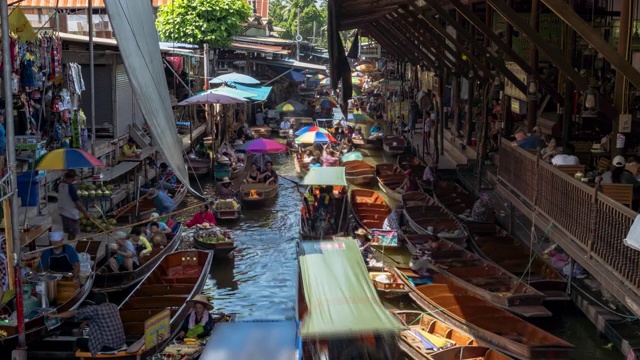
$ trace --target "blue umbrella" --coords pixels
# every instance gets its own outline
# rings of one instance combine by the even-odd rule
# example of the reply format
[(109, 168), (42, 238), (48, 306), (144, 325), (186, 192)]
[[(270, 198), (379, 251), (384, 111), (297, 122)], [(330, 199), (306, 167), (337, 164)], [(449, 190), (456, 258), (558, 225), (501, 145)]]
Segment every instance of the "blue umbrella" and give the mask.
[(260, 84), (260, 81), (250, 76), (233, 72), (232, 73), (221, 75), (211, 80), (210, 79), (210, 84), (216, 84), (233, 82), (241, 84), (255, 85)]

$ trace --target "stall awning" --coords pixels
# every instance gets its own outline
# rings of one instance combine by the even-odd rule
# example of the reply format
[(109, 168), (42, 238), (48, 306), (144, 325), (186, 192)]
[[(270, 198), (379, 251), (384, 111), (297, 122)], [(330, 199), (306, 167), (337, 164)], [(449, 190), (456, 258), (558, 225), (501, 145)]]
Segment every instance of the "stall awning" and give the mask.
[(309, 171), (304, 178), (302, 182), (303, 185), (314, 185), (323, 186), (332, 185), (343, 186), (347, 186), (345, 171), (345, 167), (323, 167), (315, 168), (311, 167)]
[(271, 91), (272, 87), (270, 86), (252, 86), (239, 84), (235, 83), (230, 84), (239, 90), (256, 94), (249, 99), (257, 101), (266, 101)]
[[(161, 53), (165, 53), (172, 54), (188, 56), (196, 56), (197, 45), (195, 49), (189, 49), (185, 48), (178, 44), (167, 43), (159, 42), (159, 45)], [(72, 34), (68, 33), (59, 33), (60, 38), (63, 42), (89, 43), (89, 38), (88, 36)], [(102, 38), (94, 37), (94, 44), (100, 46), (107, 46), (111, 47), (118, 48), (118, 44), (115, 38)]]

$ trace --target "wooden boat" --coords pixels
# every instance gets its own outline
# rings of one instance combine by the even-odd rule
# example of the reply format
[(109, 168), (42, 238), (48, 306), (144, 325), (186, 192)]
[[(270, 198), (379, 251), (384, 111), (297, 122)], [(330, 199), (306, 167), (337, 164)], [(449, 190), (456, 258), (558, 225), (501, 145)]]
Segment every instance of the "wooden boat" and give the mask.
[(261, 126), (254, 126), (250, 127), (250, 131), (251, 131), (254, 138), (270, 138), (271, 134), (271, 128), (268, 126), (265, 125)]
[[(152, 213), (156, 212), (156, 207), (152, 199), (145, 197), (141, 200), (136, 200), (110, 213), (109, 216), (115, 218), (120, 223), (132, 223), (134, 218), (143, 219), (148, 219)], [(173, 193), (168, 193), (173, 200), (175, 209), (183, 201), (187, 193), (187, 187), (181, 184), (177, 184)], [(136, 215), (136, 209), (138, 209), (137, 216)]]
[(456, 218), (455, 218), (441, 206), (428, 194), (420, 192), (410, 192), (402, 195), (402, 201), (405, 206), (404, 213), (409, 226), (419, 234), (426, 234), (435, 235), (453, 242), (458, 245), (464, 246), (468, 235), (465, 229)]
[(294, 163), (296, 174), (297, 176), (302, 177), (306, 176), (309, 170), (309, 163), (305, 163), (303, 160), (304, 154), (301, 152), (296, 152), (294, 156)]
[(396, 162), (397, 167), (404, 171), (411, 170), (416, 177), (421, 178), (426, 168), (426, 166), (414, 155), (410, 153), (406, 153), (398, 155)]
[(404, 137), (400, 136), (395, 136), (385, 136), (382, 141), (383, 141), (383, 149), (386, 154), (391, 155), (399, 155), (405, 152), (406, 148), (406, 141)]
[(155, 246), (149, 256), (146, 256), (139, 259), (140, 265), (132, 271), (127, 271), (113, 272), (108, 263), (100, 267), (96, 273), (95, 288), (105, 292), (125, 290), (128, 287), (133, 285), (141, 280), (168, 254), (173, 253), (181, 241), (182, 237), (182, 225), (181, 225), (175, 233), (167, 234), (168, 244), (163, 248)]
[[(129, 348), (114, 355), (107, 355), (106, 358), (121, 359), (145, 359), (154, 354), (158, 349), (163, 349), (180, 330), (183, 322), (191, 308), (187, 301), (201, 292), (208, 276), (213, 259), (213, 255), (205, 252), (190, 250), (166, 254), (146, 275), (144, 279), (123, 302), (120, 306), (120, 313)], [(170, 336), (153, 348), (145, 348), (145, 321), (167, 309), (170, 311)], [(78, 351), (75, 356), (84, 359), (91, 359), (90, 353)]]
[(359, 138), (352, 138), (352, 142), (355, 148), (358, 149), (363, 150), (361, 149), (368, 150), (377, 150), (382, 149), (383, 145), (382, 143), (382, 139), (378, 139), (374, 140)]
[(244, 172), (246, 168), (249, 159), (248, 158), (246, 154), (242, 152), (236, 152), (236, 154), (237, 162), (231, 166), (230, 180), (231, 179), (235, 179), (242, 175)]
[(241, 201), (243, 206), (263, 206), (270, 201), (275, 199), (277, 196), (279, 191), (279, 187), (277, 183), (272, 184), (256, 183), (248, 184), (250, 183), (246, 183), (241, 185), (240, 190)]
[(529, 248), (525, 243), (508, 235), (506, 231), (493, 224), (494, 231), (490, 234), (486, 232), (480, 233), (472, 233), (470, 244), (471, 249), (482, 257), (496, 264), (502, 268), (520, 278), (526, 283), (543, 294), (545, 301), (569, 301), (570, 297), (566, 293), (567, 284), (565, 278), (542, 258)]
[(239, 202), (234, 199), (219, 199), (213, 203), (212, 210), (214, 217), (218, 220), (236, 220), (240, 219), (241, 215), (241, 206)]
[(387, 216), (391, 213), (391, 209), (384, 199), (375, 191), (363, 189), (352, 189), (350, 195), (351, 208), (355, 219), (359, 225), (367, 230), (376, 229), (381, 229)]
[[(428, 315), (421, 311), (407, 310), (393, 310), (391, 311), (405, 327), (410, 328), (401, 333), (399, 344), (402, 351), (409, 359), (416, 360), (510, 360), (510, 358), (493, 349), (484, 346), (480, 346), (477, 340), (471, 335), (453, 327), (448, 324)], [(423, 343), (421, 337), (425, 339), (425, 334), (429, 334), (428, 336), (435, 341), (447, 341), (447, 346), (434, 349), (432, 348), (427, 349)]]
[[(553, 315), (541, 305), (544, 298), (543, 294), (531, 287), (509, 272), (469, 251), (446, 240), (439, 240), (437, 250), (431, 249), (431, 260), (429, 264), (441, 274), (457, 285), (486, 299), (494, 304), (523, 317), (544, 317)], [(420, 249), (421, 245), (414, 243), (414, 247)], [(414, 239), (407, 239), (408, 242)]]
[[(160, 359), (173, 359), (178, 358), (186, 360), (195, 359), (199, 359), (204, 350), (206, 343), (200, 342), (193, 344), (186, 344), (182, 341), (173, 338), (175, 339), (170, 343), (161, 351), (156, 355), (160, 355)], [(231, 314), (227, 315), (222, 313), (216, 313), (210, 312), (210, 316), (212, 316), (215, 326), (213, 327), (218, 327), (218, 324), (234, 322), (236, 321), (236, 314)]]
[(392, 298), (408, 294), (409, 292), (405, 285), (392, 270), (385, 269), (382, 271), (369, 271), (369, 276), (380, 297)]
[(350, 161), (343, 164), (345, 168), (346, 178), (351, 184), (356, 185), (364, 185), (372, 183), (376, 179), (376, 174), (375, 167), (366, 162), (362, 160), (357, 160), (353, 161)]
[(397, 201), (401, 201), (402, 197), (401, 193), (394, 191), (401, 185), (402, 185), (406, 177), (406, 176), (402, 170), (393, 164), (383, 164), (385, 163), (376, 165), (376, 175), (378, 182), (378, 184), (382, 191), (386, 193), (390, 197)]
[(459, 185), (457, 183), (449, 181), (438, 181), (433, 190), (434, 197), (438, 202), (442, 206), (448, 211), (455, 216), (459, 216), (467, 211), (471, 211), (475, 202), (475, 198)]
[[(95, 279), (95, 273), (91, 273), (85, 280), (83, 286), (77, 286), (77, 281), (73, 280), (72, 281), (58, 280), (57, 285), (58, 290), (57, 303), (50, 303), (51, 308), (55, 308), (58, 313), (77, 309), (89, 294), (93, 286)], [(24, 324), (25, 328), (24, 332), (27, 343), (38, 340), (49, 331), (45, 322), (45, 317), (42, 309), (37, 308), (24, 315), (29, 317)], [(18, 345), (18, 331), (17, 326), (4, 321), (0, 323), (0, 331), (4, 332), (6, 335), (0, 339), (0, 347), (7, 349), (15, 349)], [(104, 254), (99, 253), (101, 241), (96, 240), (83, 240), (79, 245), (79, 251), (88, 253), (96, 265)], [(13, 301), (11, 301), (0, 309), (0, 315), (9, 317), (14, 310), (10, 308)], [(64, 300), (60, 295), (63, 285), (65, 289), (71, 289), (76, 288), (74, 292), (67, 292)], [(58, 319), (62, 322), (66, 319)]]
[(420, 308), (431, 313), (435, 317), (440, 320), (446, 322), (471, 335), (481, 342), (498, 350), (507, 355), (520, 359), (570, 359), (570, 354), (573, 347), (570, 343), (556, 337), (499, 307), (468, 290), (454, 284), (441, 274), (434, 273), (428, 284), (415, 286), (411, 283), (421, 280), (421, 276), (408, 269), (396, 269), (397, 273), (411, 291), (410, 296)]
[(229, 257), (236, 248), (235, 243), (231, 240), (222, 242), (210, 243), (200, 241), (196, 236), (193, 240), (194, 244), (194, 248), (205, 251), (213, 251), (214, 257), (219, 258)]
[(193, 154), (184, 157), (184, 161), (187, 166), (187, 170), (190, 176), (197, 176), (204, 175), (208, 174), (211, 170), (212, 164), (212, 160), (208, 158), (201, 158)]

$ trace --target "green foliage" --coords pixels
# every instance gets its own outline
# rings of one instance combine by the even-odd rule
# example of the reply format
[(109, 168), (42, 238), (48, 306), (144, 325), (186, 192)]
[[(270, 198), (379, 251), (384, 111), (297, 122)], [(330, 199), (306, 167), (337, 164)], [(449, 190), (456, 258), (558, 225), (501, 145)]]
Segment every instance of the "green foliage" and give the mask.
[[(316, 26), (316, 31), (315, 36), (320, 37), (321, 29), (326, 26), (327, 6), (327, 0), (320, 1), (320, 7), (316, 6), (316, 1), (312, 0), (271, 0), (269, 13), (274, 25), (285, 29), (285, 33), (281, 33), (281, 37), (287, 39), (294, 39), (298, 32), (298, 10), (300, 10), (300, 33), (305, 41), (313, 42), (311, 38), (314, 34), (313, 29), (315, 20)], [(326, 28), (322, 37), (326, 40)]]
[(156, 24), (160, 37), (163, 41), (171, 41), (194, 44), (208, 44), (213, 47), (221, 48), (230, 46), (233, 36), (241, 32), (243, 23), (247, 22), (252, 12), (251, 7), (243, 0), (175, 0), (159, 7)]

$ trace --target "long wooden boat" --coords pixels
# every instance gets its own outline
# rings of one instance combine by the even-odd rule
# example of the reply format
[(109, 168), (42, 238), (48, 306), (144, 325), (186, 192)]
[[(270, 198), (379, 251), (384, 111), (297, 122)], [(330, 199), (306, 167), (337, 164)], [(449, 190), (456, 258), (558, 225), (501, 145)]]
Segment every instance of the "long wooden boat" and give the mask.
[(231, 167), (230, 178), (231, 179), (235, 179), (244, 174), (247, 164), (249, 160), (246, 154), (241, 152), (236, 152), (236, 154), (237, 162)]
[[(57, 303), (51, 303), (50, 306), (56, 309), (57, 313), (77, 309), (89, 294), (93, 286), (95, 279), (95, 274), (93, 271), (85, 280), (83, 286), (77, 286), (77, 280), (58, 280), (58, 290)], [(31, 313), (28, 320), (25, 321), (25, 338), (27, 343), (35, 341), (39, 339), (46, 334), (48, 330), (45, 320), (44, 312), (39, 312), (34, 309)], [(2, 321), (0, 324), (0, 331), (7, 334), (0, 339), (0, 346), (7, 349), (17, 348), (18, 344), (18, 331), (17, 326), (9, 322)], [(101, 241), (95, 240), (84, 240), (81, 245), (80, 250), (89, 254), (95, 264), (99, 262), (104, 254), (99, 253)], [(72, 293), (68, 293), (64, 300), (60, 295), (60, 290), (63, 286), (66, 289), (78, 288)], [(0, 315), (7, 316), (11, 316), (12, 309), (5, 306), (0, 311)], [(62, 322), (66, 319), (59, 319)]]
[(100, 267), (96, 273), (95, 288), (104, 292), (119, 291), (133, 285), (143, 279), (166, 255), (175, 251), (182, 239), (182, 225), (181, 225), (175, 233), (167, 234), (168, 244), (163, 248), (155, 246), (149, 256), (139, 258), (140, 265), (132, 271), (127, 271), (113, 272), (108, 263)]
[(519, 278), (530, 286), (544, 294), (544, 301), (569, 301), (571, 297), (566, 294), (567, 283), (564, 277), (534, 251), (521, 241), (511, 236), (504, 230), (492, 223), (494, 231), (488, 231), (472, 233), (469, 242), (471, 249), (482, 257), (496, 264)]
[(187, 166), (187, 171), (190, 176), (199, 176), (209, 174), (211, 170), (212, 166), (212, 160), (210, 159), (197, 157), (196, 155), (192, 154), (184, 157), (184, 161)]
[(453, 283), (488, 300), (494, 304), (523, 317), (545, 317), (553, 315), (542, 305), (544, 297), (542, 293), (531, 287), (509, 272), (471, 252), (446, 240), (440, 240), (437, 250), (431, 249), (431, 259), (430, 266), (435, 269)]
[(220, 242), (213, 243), (209, 243), (201, 241), (197, 238), (194, 237), (193, 241), (194, 243), (194, 248), (205, 251), (213, 251), (214, 257), (217, 258), (222, 258), (229, 257), (232, 252), (237, 248), (232, 240)]
[(398, 155), (396, 162), (396, 166), (404, 171), (411, 170), (414, 175), (418, 177), (422, 177), (422, 175), (425, 171), (426, 167), (416, 156), (411, 153), (406, 153)]
[(382, 271), (373, 271), (369, 270), (369, 276), (379, 296), (386, 298), (394, 298), (408, 294), (409, 292), (404, 283), (392, 270), (385, 269)]
[(376, 178), (376, 172), (375, 167), (365, 161), (361, 160), (356, 160), (352, 161), (349, 161), (343, 164), (345, 169), (346, 177), (348, 182), (354, 185), (364, 185), (371, 184)]
[(419, 234), (428, 234), (437, 236), (451, 241), (460, 246), (464, 246), (468, 235), (463, 225), (432, 198), (428, 194), (420, 192), (410, 192), (402, 195), (402, 202), (405, 206), (404, 213), (409, 226)]
[(358, 149), (373, 150), (377, 150), (382, 149), (383, 145), (382, 143), (382, 139), (378, 139), (374, 140), (359, 138), (352, 138), (352, 142), (355, 148)]
[[(508, 360), (511, 358), (488, 347), (480, 345), (474, 337), (442, 321), (428, 315), (421, 311), (409, 310), (392, 310), (392, 312), (404, 326), (409, 328), (401, 333), (399, 345), (404, 354), (410, 359), (415, 360)], [(432, 346), (425, 346), (423, 339), (427, 340)], [(438, 346), (432, 342), (447, 344), (443, 346)]]
[(372, 229), (381, 229), (387, 216), (391, 213), (391, 209), (382, 196), (375, 191), (363, 189), (351, 189), (349, 201), (350, 200), (352, 212), (357, 223), (368, 231)]
[[(187, 301), (201, 292), (206, 282), (213, 259), (213, 254), (199, 251), (190, 250), (176, 252), (165, 255), (146, 275), (144, 279), (124, 301), (120, 306), (120, 315), (124, 328), (129, 348), (114, 355), (104, 355), (105, 358), (125, 360), (144, 359), (152, 355), (159, 349), (163, 349), (180, 330), (183, 322), (191, 308)], [(144, 348), (145, 321), (167, 309), (170, 311), (170, 336), (153, 348)], [(82, 359), (88, 359), (92, 358), (90, 353), (78, 351), (75, 356)]]
[(265, 126), (253, 126), (249, 128), (252, 133), (253, 137), (256, 138), (260, 137), (261, 138), (270, 138), (272, 129), (268, 126), (264, 125)]
[(428, 284), (414, 286), (412, 283), (423, 279), (411, 270), (395, 268), (397, 273), (411, 291), (410, 296), (418, 306), (440, 320), (448, 323), (471, 335), (481, 342), (498, 350), (507, 355), (520, 359), (569, 359), (573, 346), (569, 343), (556, 337), (501, 308), (491, 303), (474, 293), (456, 285), (440, 274), (434, 273)]
[(256, 183), (246, 183), (241, 185), (240, 190), (241, 201), (243, 206), (263, 206), (277, 197), (279, 190), (279, 185), (276, 183), (272, 184)]
[(241, 215), (241, 206), (239, 202), (234, 199), (219, 199), (213, 203), (212, 210), (214, 217), (218, 220), (227, 220), (231, 221), (240, 219)]
[(406, 139), (402, 136), (396, 136), (393, 135), (389, 136), (385, 136), (382, 141), (383, 141), (383, 149), (386, 154), (394, 156), (395, 155), (399, 155), (405, 152), (406, 148)]
[(433, 190), (434, 197), (438, 202), (438, 203), (455, 216), (459, 216), (467, 211), (471, 211), (475, 202), (475, 198), (459, 185), (457, 183), (449, 181), (438, 181)]
[(309, 170), (309, 163), (305, 163), (303, 160), (303, 156), (305, 156), (300, 152), (296, 152), (294, 156), (294, 163), (296, 174), (297, 176), (302, 177), (306, 176)]
[[(152, 213), (156, 212), (156, 207), (152, 199), (145, 197), (141, 200), (136, 200), (123, 206), (109, 214), (109, 216), (114, 217), (120, 223), (126, 222), (131, 223), (135, 217), (142, 219), (148, 219)], [(173, 194), (169, 194), (174, 202), (174, 207), (177, 207), (184, 199), (188, 191), (187, 187), (182, 184), (177, 184)], [(137, 216), (136, 215), (136, 208), (138, 209)]]
[(386, 164), (384, 163), (376, 165), (376, 176), (378, 184), (382, 191), (395, 200), (400, 201), (402, 200), (402, 194), (396, 191), (395, 190), (401, 185), (402, 185), (406, 177), (406, 176), (402, 170), (393, 164)]

